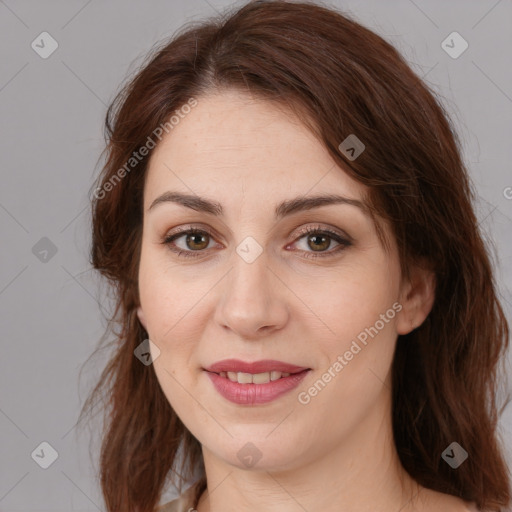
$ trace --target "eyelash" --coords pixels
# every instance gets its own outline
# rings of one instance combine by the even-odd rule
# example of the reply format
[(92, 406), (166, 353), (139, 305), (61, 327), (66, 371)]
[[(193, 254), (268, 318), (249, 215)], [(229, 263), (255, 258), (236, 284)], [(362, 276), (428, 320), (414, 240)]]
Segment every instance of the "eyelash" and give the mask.
[[(329, 229), (323, 229), (318, 226), (309, 226), (300, 232), (295, 240), (296, 242), (305, 236), (313, 233), (321, 235), (326, 235), (340, 244), (338, 247), (330, 251), (321, 252), (316, 254), (303, 251), (305, 258), (316, 258), (331, 257), (352, 244), (352, 243), (335, 232)], [(190, 258), (200, 257), (205, 250), (194, 251), (178, 249), (172, 247), (171, 243), (185, 235), (192, 234), (206, 234), (213, 239), (213, 234), (209, 231), (205, 229), (191, 228), (189, 229), (180, 229), (179, 232), (173, 234), (165, 237), (162, 244), (167, 245), (169, 249), (180, 257), (192, 257)]]

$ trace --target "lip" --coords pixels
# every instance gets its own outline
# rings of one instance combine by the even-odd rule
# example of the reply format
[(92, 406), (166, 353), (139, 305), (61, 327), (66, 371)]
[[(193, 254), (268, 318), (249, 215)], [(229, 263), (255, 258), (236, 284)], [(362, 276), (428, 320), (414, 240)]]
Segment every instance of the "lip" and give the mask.
[[(218, 362), (204, 369), (218, 393), (226, 399), (238, 405), (252, 405), (269, 403), (284, 395), (297, 387), (312, 369), (273, 360), (265, 360), (248, 363), (238, 360), (230, 359)], [(249, 373), (265, 373), (273, 370), (291, 374), (287, 377), (282, 377), (277, 380), (262, 384), (241, 384), (220, 376), (217, 372), (227, 371)]]
[(263, 360), (252, 362), (246, 362), (236, 359), (226, 359), (217, 362), (208, 367), (204, 368), (207, 372), (212, 372), (217, 374), (224, 371), (239, 372), (255, 374), (275, 371), (279, 371), (285, 373), (295, 374), (311, 368), (303, 367), (275, 360)]

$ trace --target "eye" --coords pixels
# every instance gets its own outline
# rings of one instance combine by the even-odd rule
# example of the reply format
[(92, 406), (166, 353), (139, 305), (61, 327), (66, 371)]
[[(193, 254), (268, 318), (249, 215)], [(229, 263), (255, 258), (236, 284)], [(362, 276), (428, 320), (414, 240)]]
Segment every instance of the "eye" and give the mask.
[[(179, 256), (190, 257), (195, 257), (200, 255), (193, 253), (202, 252), (209, 244), (209, 239), (212, 238), (212, 234), (208, 231), (195, 228), (191, 228), (189, 229), (180, 229), (179, 232), (166, 237), (163, 243), (168, 246), (170, 250)], [(174, 242), (182, 238), (185, 237), (185, 248), (176, 247)], [(188, 250), (188, 246), (192, 247), (194, 250)]]
[[(348, 239), (344, 238), (341, 234), (329, 229), (323, 229), (319, 226), (309, 226), (298, 233), (302, 235), (297, 240), (299, 241), (305, 238), (305, 247), (314, 249), (312, 252), (304, 251), (304, 256), (308, 258), (328, 257), (333, 256), (352, 244)], [(338, 245), (333, 250), (329, 251), (323, 250), (331, 247), (331, 240), (335, 240)]]
[[(327, 257), (332, 256), (352, 244), (351, 242), (338, 233), (329, 229), (323, 229), (318, 226), (309, 226), (298, 233), (303, 236), (299, 236), (294, 243), (305, 238), (306, 248), (312, 248), (312, 252), (305, 250), (301, 250), (307, 258)], [(162, 243), (168, 246), (171, 251), (175, 253), (180, 257), (198, 257), (205, 252), (213, 238), (212, 233), (206, 230), (195, 228), (183, 229), (179, 229), (178, 232), (165, 237)], [(326, 251), (331, 245), (333, 239), (338, 245), (334, 250)], [(175, 242), (184, 237), (184, 247), (181, 247)]]

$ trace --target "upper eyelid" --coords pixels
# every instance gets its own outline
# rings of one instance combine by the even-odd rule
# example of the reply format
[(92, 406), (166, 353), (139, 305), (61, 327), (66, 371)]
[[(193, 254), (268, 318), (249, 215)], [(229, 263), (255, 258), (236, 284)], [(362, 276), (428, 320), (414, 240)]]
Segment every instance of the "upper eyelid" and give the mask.
[[(352, 237), (345, 231), (329, 225), (323, 225), (319, 222), (314, 222), (303, 228), (295, 228), (289, 231), (285, 238), (288, 238), (295, 231), (297, 236), (302, 236), (306, 234), (308, 230), (313, 231), (331, 231), (338, 236), (352, 242)], [(197, 224), (190, 224), (188, 225), (180, 226), (166, 233), (163, 238), (168, 238), (173, 236), (177, 236), (181, 234), (186, 234), (190, 231), (201, 231), (213, 236), (217, 236), (217, 230)]]
[[(339, 236), (340, 240), (335, 240), (336, 243), (341, 244), (345, 241), (347, 245), (352, 245), (353, 241), (352, 237), (342, 230), (338, 228), (331, 227), (327, 225), (324, 226), (318, 222), (314, 224), (299, 228), (294, 237), (292, 243), (294, 243), (308, 235), (308, 232), (326, 232), (326, 234), (332, 238)], [(173, 243), (180, 238), (193, 231), (204, 232), (213, 238), (217, 238), (216, 234), (216, 230), (199, 225), (193, 224), (177, 227), (176, 231), (164, 235), (164, 240), (167, 240), (171, 238)], [(286, 236), (287, 239), (297, 229), (293, 229)]]

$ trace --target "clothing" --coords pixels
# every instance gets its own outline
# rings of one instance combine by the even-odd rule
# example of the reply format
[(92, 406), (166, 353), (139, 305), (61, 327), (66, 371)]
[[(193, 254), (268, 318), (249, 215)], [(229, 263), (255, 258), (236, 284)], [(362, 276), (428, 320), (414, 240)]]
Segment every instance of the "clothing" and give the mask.
[[(206, 485), (204, 479), (200, 479), (183, 493), (176, 499), (158, 508), (156, 512), (194, 512), (198, 504), (199, 499)], [(475, 503), (468, 503), (468, 511), (475, 512), (479, 512), (479, 509), (477, 508)]]
[(199, 479), (176, 499), (157, 508), (156, 512), (193, 512), (198, 504), (199, 498), (206, 486), (206, 481), (203, 479)]

